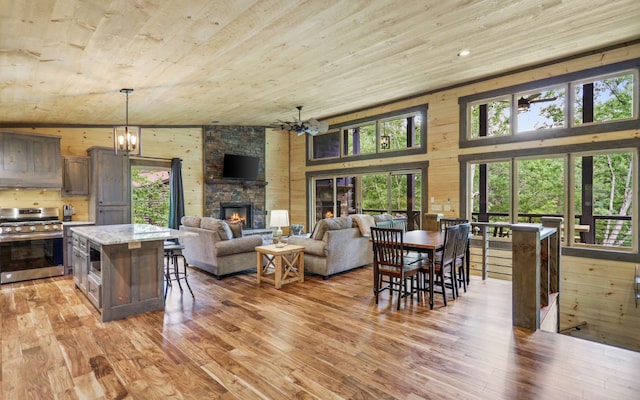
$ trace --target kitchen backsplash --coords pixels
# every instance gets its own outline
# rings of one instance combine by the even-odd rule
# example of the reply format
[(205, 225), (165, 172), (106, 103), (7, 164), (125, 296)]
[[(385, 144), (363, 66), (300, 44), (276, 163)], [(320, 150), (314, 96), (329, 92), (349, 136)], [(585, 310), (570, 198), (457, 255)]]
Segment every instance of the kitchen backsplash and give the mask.
[(77, 221), (88, 221), (88, 199), (82, 198), (62, 198), (59, 190), (18, 189), (20, 190), (0, 190), (0, 208), (6, 208), (51, 207), (55, 207), (59, 209), (59, 216), (62, 221), (63, 215), (63, 208), (65, 204), (72, 204), (75, 212), (73, 216), (72, 220)]

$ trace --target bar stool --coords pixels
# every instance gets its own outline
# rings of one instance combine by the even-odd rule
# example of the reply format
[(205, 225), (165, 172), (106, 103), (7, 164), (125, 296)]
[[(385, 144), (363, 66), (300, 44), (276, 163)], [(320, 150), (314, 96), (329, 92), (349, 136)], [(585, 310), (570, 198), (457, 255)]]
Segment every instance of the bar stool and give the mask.
[[(185, 282), (193, 298), (195, 297), (191, 288), (188, 282), (187, 263), (182, 253), (184, 245), (171, 241), (164, 241), (164, 253), (166, 260), (165, 279), (166, 283), (165, 294), (165, 300), (169, 287), (172, 287), (172, 281), (177, 281), (181, 295), (183, 294), (183, 289), (180, 280), (184, 279)], [(183, 271), (179, 272), (178, 258), (180, 255), (183, 259)], [(170, 264), (173, 264), (173, 273), (176, 278), (171, 278), (171, 271)]]

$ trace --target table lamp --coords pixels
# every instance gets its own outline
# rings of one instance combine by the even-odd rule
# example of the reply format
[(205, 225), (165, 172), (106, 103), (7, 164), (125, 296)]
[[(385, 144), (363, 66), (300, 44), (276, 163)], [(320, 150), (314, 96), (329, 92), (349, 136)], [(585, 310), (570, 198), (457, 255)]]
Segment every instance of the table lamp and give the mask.
[(272, 210), (270, 218), (270, 227), (278, 227), (274, 233), (274, 238), (277, 247), (284, 247), (285, 243), (281, 239), (283, 233), (281, 227), (285, 226), (289, 226), (289, 221), (288, 210)]

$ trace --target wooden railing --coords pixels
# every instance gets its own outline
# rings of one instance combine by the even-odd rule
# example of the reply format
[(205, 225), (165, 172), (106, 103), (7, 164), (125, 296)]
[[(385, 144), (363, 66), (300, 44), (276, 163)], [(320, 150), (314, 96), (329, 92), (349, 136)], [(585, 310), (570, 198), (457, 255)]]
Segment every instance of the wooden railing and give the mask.
[[(582, 221), (582, 215), (576, 214), (574, 223), (578, 226), (583, 226), (587, 229), (579, 232), (576, 229), (576, 234), (580, 236), (579, 241), (583, 243), (602, 245), (609, 228), (609, 224), (620, 222), (630, 224), (633, 217), (626, 215), (593, 215), (589, 221)], [(563, 217), (563, 215), (559, 214), (519, 213), (517, 217), (517, 223), (541, 223), (542, 217)], [(509, 221), (509, 213), (505, 212), (492, 212), (486, 214), (486, 218), (494, 222)], [(618, 232), (623, 236), (622, 240), (630, 242), (633, 238), (624, 232)], [(477, 222), (479, 215), (475, 211), (472, 215), (472, 220)]]

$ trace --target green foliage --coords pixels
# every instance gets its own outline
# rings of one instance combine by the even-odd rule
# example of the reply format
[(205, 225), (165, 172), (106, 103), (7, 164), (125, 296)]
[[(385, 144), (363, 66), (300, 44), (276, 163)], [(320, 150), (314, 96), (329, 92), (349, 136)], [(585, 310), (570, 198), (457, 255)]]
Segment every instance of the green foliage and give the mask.
[[(511, 106), (508, 98), (492, 101), (486, 103), (487, 113), (487, 130), (486, 135), (487, 137), (498, 136), (502, 136), (510, 134), (510, 108)], [(480, 109), (481, 104), (471, 106), (471, 138), (480, 138)]]
[(525, 214), (563, 215), (564, 210), (564, 160), (561, 158), (543, 159), (523, 160), (518, 162), (518, 214)]
[(144, 172), (149, 172), (136, 168), (132, 170), (132, 182), (134, 182), (132, 191), (133, 211), (133, 215), (134, 223), (149, 224), (160, 226), (168, 226), (169, 206), (169, 185), (163, 183), (162, 178), (152, 182)]

